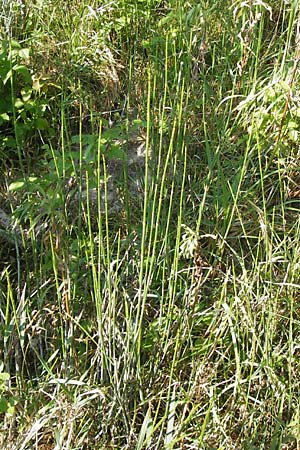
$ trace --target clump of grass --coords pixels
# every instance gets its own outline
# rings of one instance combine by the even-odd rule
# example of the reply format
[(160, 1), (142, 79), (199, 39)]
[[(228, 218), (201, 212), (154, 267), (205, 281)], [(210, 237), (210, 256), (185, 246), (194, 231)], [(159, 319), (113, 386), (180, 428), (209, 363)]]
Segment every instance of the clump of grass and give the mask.
[[(59, 88), (50, 98), (56, 136), (40, 136), (44, 144), (38, 161), (27, 165), (25, 153), (22, 173), (6, 168), (0, 192), (3, 200), (0, 236), (8, 255), (1, 266), (0, 283), (0, 371), (0, 407), (3, 448), (104, 448), (127, 449), (296, 448), (300, 443), (298, 340), (299, 214), (297, 166), (298, 108), (298, 77), (299, 15), (296, 3), (208, 2), (114, 2), (104, 5), (94, 2), (26, 4), (24, 20), (20, 28), (21, 5), (14, 1), (10, 9), (15, 24), (8, 37), (26, 41), (33, 51), (30, 70), (52, 78)], [(132, 193), (126, 157), (135, 122), (140, 125), (145, 153), (142, 198)], [(109, 154), (122, 158), (123, 172), (118, 189), (122, 207), (112, 212)]]

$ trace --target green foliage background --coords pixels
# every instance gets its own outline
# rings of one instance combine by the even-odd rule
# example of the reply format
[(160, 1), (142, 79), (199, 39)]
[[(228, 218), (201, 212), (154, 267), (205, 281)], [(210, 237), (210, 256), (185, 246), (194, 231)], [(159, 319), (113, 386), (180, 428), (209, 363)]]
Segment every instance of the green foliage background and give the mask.
[[(290, 449), (299, 447), (299, 224), (299, 94), (300, 21), (298, 1), (244, 1), (118, 0), (112, 1), (0, 0), (0, 428), (1, 449), (55, 448), (68, 449)], [(128, 163), (132, 149), (143, 149), (142, 177), (135, 192)]]

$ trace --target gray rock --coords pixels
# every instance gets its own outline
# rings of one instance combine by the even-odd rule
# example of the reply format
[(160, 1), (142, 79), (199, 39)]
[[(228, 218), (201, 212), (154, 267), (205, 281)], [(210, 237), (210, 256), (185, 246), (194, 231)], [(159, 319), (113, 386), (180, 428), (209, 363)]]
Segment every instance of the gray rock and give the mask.
[[(101, 162), (100, 167), (101, 173), (100, 186), (95, 186), (92, 179), (89, 180), (89, 189), (87, 189), (87, 184), (84, 179), (82, 183), (82, 197), (85, 201), (88, 197), (90, 205), (97, 205), (99, 195), (100, 197), (100, 208), (103, 213), (106, 209), (106, 202), (109, 215), (124, 209), (124, 199), (126, 194), (134, 201), (139, 201), (143, 199), (144, 194), (146, 154), (146, 144), (144, 140), (136, 138), (137, 139), (127, 142), (116, 142), (122, 149), (124, 154), (124, 158), (111, 157), (113, 158), (105, 158), (105, 163)], [(150, 182), (151, 176), (151, 171), (149, 166), (148, 171), (148, 183)], [(150, 153), (148, 162), (152, 158)]]

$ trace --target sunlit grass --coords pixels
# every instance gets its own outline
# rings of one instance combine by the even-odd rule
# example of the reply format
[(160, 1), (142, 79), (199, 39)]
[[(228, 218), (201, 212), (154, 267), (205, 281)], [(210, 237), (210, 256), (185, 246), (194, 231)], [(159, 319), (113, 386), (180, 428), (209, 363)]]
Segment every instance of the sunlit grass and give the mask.
[[(9, 15), (2, 24), (1, 34), (23, 41), (32, 48), (31, 65), (36, 77), (46, 77), (54, 134), (39, 131), (41, 141), (29, 153), (20, 170), (20, 154), (3, 165), (1, 220), (0, 327), (0, 368), (4, 376), (0, 377), (1, 448), (21, 450), (40, 448), (71, 449), (261, 449), (298, 448), (300, 440), (299, 417), (299, 233), (298, 146), (299, 122), (298, 75), (295, 63), (299, 57), (299, 17), (297, 2), (166, 2), (146, 1), (138, 2), (66, 2), (26, 4), (25, 8), (17, 1), (1, 6)], [(135, 145), (144, 149), (141, 189), (133, 191), (129, 165), (123, 164), (121, 172), (108, 157), (112, 150), (122, 161)], [(114, 169), (119, 177), (111, 184)]]

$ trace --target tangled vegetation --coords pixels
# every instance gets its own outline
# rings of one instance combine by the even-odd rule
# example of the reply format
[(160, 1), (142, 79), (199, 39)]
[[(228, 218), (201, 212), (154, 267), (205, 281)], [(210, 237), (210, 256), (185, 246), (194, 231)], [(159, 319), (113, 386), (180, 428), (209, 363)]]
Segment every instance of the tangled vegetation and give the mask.
[(0, 0), (0, 447), (7, 450), (182, 449), (299, 449), (300, 443), (300, 315), (300, 189), (299, 166), (300, 100), (299, 94), (300, 14), (297, 0), (111, 0)]

